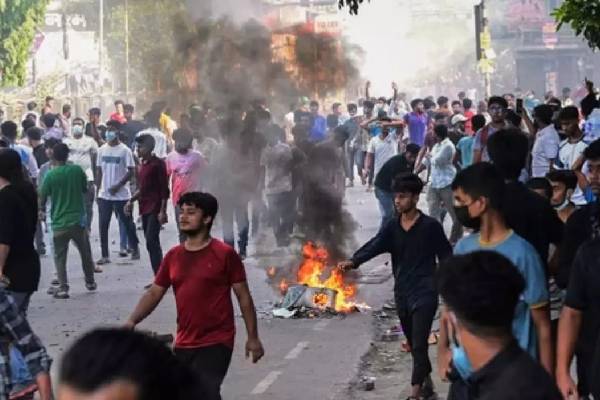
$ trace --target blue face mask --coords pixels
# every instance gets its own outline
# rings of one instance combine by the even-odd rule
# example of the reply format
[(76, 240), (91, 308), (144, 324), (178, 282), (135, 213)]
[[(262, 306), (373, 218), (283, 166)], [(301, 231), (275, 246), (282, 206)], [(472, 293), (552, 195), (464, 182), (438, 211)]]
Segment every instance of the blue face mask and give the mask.
[(455, 368), (463, 380), (467, 380), (471, 376), (472, 372), (472, 367), (470, 362), (465, 351), (464, 347), (457, 344), (451, 344), (452, 356), (452, 362)]
[[(472, 366), (467, 356), (466, 352), (464, 348), (458, 341), (455, 337), (456, 333), (456, 328), (452, 329), (453, 333), (451, 336), (451, 340), (452, 362), (455, 368), (463, 380), (466, 381), (470, 377), (473, 372)], [(450, 320), (455, 322), (449, 322), (455, 326), (456, 322), (456, 318), (454, 314), (450, 314)]]
[(107, 131), (105, 137), (106, 135), (106, 141), (111, 142), (113, 142), (117, 137), (117, 133), (114, 131)]

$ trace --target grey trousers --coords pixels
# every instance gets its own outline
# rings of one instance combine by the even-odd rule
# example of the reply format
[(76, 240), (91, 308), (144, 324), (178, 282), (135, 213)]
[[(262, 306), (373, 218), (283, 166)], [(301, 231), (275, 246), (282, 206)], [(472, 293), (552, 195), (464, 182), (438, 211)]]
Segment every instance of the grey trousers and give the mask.
[(427, 195), (427, 199), (429, 207), (429, 213), (431, 217), (443, 223), (442, 216), (442, 211), (445, 210), (452, 219), (452, 225), (451, 234), (449, 240), (452, 244), (454, 244), (463, 237), (463, 228), (456, 216), (454, 209), (454, 203), (453, 192), (450, 185), (443, 188), (437, 189), (430, 187)]
[(85, 277), (85, 283), (90, 284), (95, 283), (94, 272), (94, 266), (88, 232), (85, 227), (77, 226), (72, 226), (65, 229), (53, 231), (54, 255), (55, 265), (60, 288), (65, 290), (69, 289), (67, 274), (67, 259), (69, 244), (72, 240), (80, 253), (82, 266)]

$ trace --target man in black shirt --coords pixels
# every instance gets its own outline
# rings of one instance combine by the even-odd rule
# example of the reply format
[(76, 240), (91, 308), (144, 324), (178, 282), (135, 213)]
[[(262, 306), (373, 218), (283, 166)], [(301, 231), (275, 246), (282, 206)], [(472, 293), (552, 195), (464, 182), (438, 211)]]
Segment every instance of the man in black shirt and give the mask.
[(492, 251), (478, 251), (466, 255), (453, 257), (441, 265), (436, 276), (438, 289), (446, 308), (446, 325), (452, 345), (452, 360), (455, 370), (467, 383), (469, 399), (486, 400), (563, 400), (553, 380), (540, 364), (533, 360), (530, 355), (520, 348), (512, 333), (512, 325), (517, 304), (525, 286), (525, 281), (518, 269), (503, 255)]
[(420, 150), (419, 146), (415, 144), (408, 144), (405, 154), (393, 156), (384, 164), (375, 178), (374, 184), (381, 195), (377, 197), (382, 210), (383, 218), (382, 228), (389, 219), (393, 219), (394, 213), (394, 196), (391, 190), (393, 180), (397, 175), (413, 172), (415, 163)]
[(557, 278), (557, 283), (562, 289), (567, 287), (570, 275), (571, 265), (580, 246), (591, 238), (600, 236), (600, 140), (596, 140), (587, 147), (584, 152), (584, 157), (587, 164), (587, 179), (591, 191), (596, 197), (596, 201), (585, 206), (579, 209), (573, 213), (567, 222), (565, 228), (565, 237), (560, 250), (559, 272)]
[(528, 140), (524, 133), (517, 129), (506, 129), (498, 132), (490, 137), (488, 141), (488, 150), (491, 160), (501, 173), (507, 182), (502, 210), (508, 224), (517, 234), (529, 242), (538, 252), (545, 266), (548, 265), (549, 244), (553, 244), (557, 246), (561, 243), (563, 236), (563, 225), (556, 212), (547, 200), (528, 189), (523, 183), (519, 182), (519, 177), (525, 167), (529, 149)]
[[(565, 304), (560, 318), (556, 376), (559, 387), (565, 399), (570, 395), (576, 398), (584, 397), (591, 393), (596, 399), (600, 398), (600, 253), (600, 238), (583, 244), (580, 248), (573, 264)], [(577, 362), (578, 386), (572, 381), (570, 374), (571, 363), (575, 352), (577, 352)]]
[(596, 94), (594, 90), (594, 83), (586, 79), (585, 83), (588, 91), (588, 95), (582, 99), (581, 104), (581, 110), (583, 115), (586, 120), (595, 108), (600, 108), (600, 103), (597, 98)]
[(25, 135), (27, 138), (29, 146), (32, 150), (38, 166), (40, 167), (45, 163), (49, 161), (47, 156), (45, 150), (42, 140), (43, 131), (39, 128), (35, 127), (31, 127), (25, 131)]
[(434, 394), (430, 376), (432, 369), (428, 353), (428, 338), (438, 303), (438, 297), (434, 282), (434, 276), (437, 263), (451, 255), (452, 249), (439, 222), (417, 210), (418, 201), (423, 188), (423, 183), (415, 174), (406, 174), (395, 178), (391, 188), (395, 196), (394, 203), (399, 217), (390, 221), (368, 242), (359, 249), (349, 261), (340, 263), (339, 267), (344, 270), (357, 268), (362, 264), (383, 253), (390, 253), (392, 258), (392, 266), (395, 283), (394, 291), (398, 314), (411, 351), (413, 362), (411, 399), (428, 398)]
[(143, 130), (146, 129), (146, 125), (141, 121), (135, 120), (134, 117), (135, 107), (131, 104), (125, 104), (123, 107), (124, 112), (124, 116), (127, 121), (122, 127), (123, 141), (129, 148), (133, 150), (134, 142), (137, 134)]

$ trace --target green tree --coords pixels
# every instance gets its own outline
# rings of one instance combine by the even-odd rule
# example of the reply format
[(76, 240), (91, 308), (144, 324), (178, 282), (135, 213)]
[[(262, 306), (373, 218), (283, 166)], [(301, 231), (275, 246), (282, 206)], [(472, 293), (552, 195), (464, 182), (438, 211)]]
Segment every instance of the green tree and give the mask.
[[(127, 9), (129, 32), (130, 90), (151, 89), (160, 90), (171, 85), (177, 81), (178, 77), (173, 68), (173, 61), (177, 56), (178, 50), (175, 37), (178, 26), (186, 26), (185, 22), (178, 25), (177, 21), (182, 20), (185, 10), (184, 0), (129, 0)], [(112, 61), (113, 73), (119, 87), (124, 88), (126, 41), (125, 22), (126, 10), (123, 0), (111, 0), (107, 6), (106, 34), (105, 43), (107, 50), (107, 54)]]
[(565, 24), (570, 25), (577, 36), (583, 36), (587, 41), (590, 47), (595, 50), (600, 49), (600, 0), (566, 0), (551, 13), (557, 21), (559, 30)]
[(24, 85), (26, 76), (26, 67), (32, 43), (36, 28), (43, 22), (46, 8), (48, 0), (0, 0), (0, 86), (20, 86)]

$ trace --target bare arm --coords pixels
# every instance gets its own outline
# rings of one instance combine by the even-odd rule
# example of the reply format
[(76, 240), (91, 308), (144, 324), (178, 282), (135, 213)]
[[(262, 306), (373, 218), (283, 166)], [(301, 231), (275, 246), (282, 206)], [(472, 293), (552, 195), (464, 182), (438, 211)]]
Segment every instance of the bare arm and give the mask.
[(6, 261), (7, 258), (10, 251), (10, 246), (6, 244), (0, 244), (0, 276), (2, 276)]
[(438, 371), (439, 375), (442, 380), (446, 381), (450, 370), (451, 353), (449, 340), (447, 328), (447, 312), (445, 306), (442, 305), (441, 309), (439, 337), (438, 340)]
[(570, 375), (570, 368), (580, 330), (582, 319), (582, 315), (581, 311), (569, 307), (565, 305), (560, 316), (558, 332), (557, 357), (557, 362), (556, 375), (559, 388), (564, 398), (569, 398), (569, 394), (573, 396), (578, 399), (577, 387)]
[(554, 371), (554, 357), (552, 345), (552, 340), (550, 318), (549, 305), (538, 308), (532, 308), (531, 311), (532, 317), (537, 333), (540, 356), (540, 362), (550, 375), (552, 375)]
[(479, 163), (482, 161), (482, 154), (481, 150), (473, 150), (473, 162), (474, 164)]
[(138, 324), (144, 320), (147, 316), (151, 314), (158, 305), (166, 293), (167, 289), (155, 284), (153, 284), (144, 294), (138, 303), (135, 309), (126, 322), (126, 326), (133, 329)]
[(102, 174), (102, 168), (99, 166), (98, 165), (95, 169), (96, 173), (95, 175), (96, 193), (96, 198), (100, 190), (103, 175)]
[(248, 339), (246, 345), (246, 355), (247, 359), (251, 354), (253, 363), (258, 362), (264, 355), (264, 350), (259, 338), (258, 332), (256, 312), (251, 294), (247, 282), (233, 283), (233, 290), (238, 300), (247, 331)]
[(364, 173), (368, 176), (373, 166), (374, 162), (374, 157), (373, 153), (371, 153), (367, 152), (365, 159), (364, 166)]

